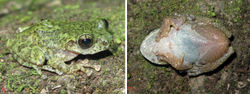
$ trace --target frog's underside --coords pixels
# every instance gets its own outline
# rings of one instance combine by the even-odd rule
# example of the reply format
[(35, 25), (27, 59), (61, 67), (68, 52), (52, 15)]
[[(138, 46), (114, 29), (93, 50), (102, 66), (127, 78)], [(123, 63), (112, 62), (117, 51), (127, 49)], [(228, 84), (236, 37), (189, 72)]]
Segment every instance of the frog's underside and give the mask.
[[(194, 30), (190, 24), (182, 24), (184, 25), (180, 26), (178, 31), (176, 30), (172, 27), (167, 37), (162, 38), (159, 42), (156, 42), (157, 37), (158, 33), (159, 35), (160, 29), (157, 29), (151, 32), (145, 39), (142, 43), (141, 46), (140, 50), (144, 57), (150, 61), (154, 63), (162, 65), (169, 64), (169, 62), (164, 62), (166, 61), (170, 61), (170, 64), (176, 68), (178, 70), (187, 70), (188, 75), (193, 76), (197, 75), (214, 70), (216, 68), (224, 62), (233, 52), (233, 48), (231, 46), (227, 49), (222, 47), (217, 42), (219, 41), (213, 41), (204, 36), (205, 33), (201, 34), (202, 33), (195, 30)], [(177, 62), (173, 62), (175, 58), (170, 57), (172, 56), (176, 56), (174, 57), (180, 58), (184, 56), (182, 64), (182, 67), (186, 67), (183, 69), (179, 69), (174, 66)], [(157, 53), (169, 53), (172, 55), (168, 55), (168, 54), (164, 57), (162, 57), (156, 54)], [(163, 58), (167, 59), (164, 61), (161, 59)], [(222, 49), (225, 52), (221, 52)]]

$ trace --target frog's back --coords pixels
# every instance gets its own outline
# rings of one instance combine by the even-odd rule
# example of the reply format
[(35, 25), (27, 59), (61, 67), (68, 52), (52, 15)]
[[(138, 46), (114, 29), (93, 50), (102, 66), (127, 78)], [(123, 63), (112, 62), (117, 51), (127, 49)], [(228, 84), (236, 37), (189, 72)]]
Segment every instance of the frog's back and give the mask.
[(31, 33), (23, 32), (17, 33), (12, 39), (8, 39), (7, 43), (6, 44), (10, 51), (13, 52), (18, 52), (20, 49), (31, 46), (31, 45), (38, 44), (36, 43), (37, 39), (37, 35), (36, 34), (32, 34), (32, 31), (29, 32)]

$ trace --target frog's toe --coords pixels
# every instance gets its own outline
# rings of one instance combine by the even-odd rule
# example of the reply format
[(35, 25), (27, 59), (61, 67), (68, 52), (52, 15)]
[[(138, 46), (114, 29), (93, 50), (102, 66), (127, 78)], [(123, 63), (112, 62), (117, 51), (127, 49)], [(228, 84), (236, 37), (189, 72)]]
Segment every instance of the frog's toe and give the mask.
[(88, 59), (84, 59), (86, 60), (79, 60), (76, 62), (74, 63), (76, 64), (70, 65), (70, 73), (74, 73), (80, 70), (81, 71), (87, 74), (87, 76), (90, 76), (92, 73), (93, 72), (92, 69), (88, 69), (88, 68), (92, 68), (97, 71), (100, 71), (101, 70), (101, 66), (99, 65), (97, 65), (89, 64)]
[(48, 71), (57, 73), (58, 75), (62, 75), (63, 73), (64, 72), (57, 70), (59, 69), (55, 69), (50, 66), (47, 66), (45, 65), (41, 68)]
[(85, 68), (81, 68), (80, 70), (85, 73), (88, 75), (86, 76), (91, 76), (93, 72), (92, 70), (86, 69)]
[(36, 70), (39, 75), (42, 75), (42, 72), (40, 68), (37, 67), (39, 66), (33, 65), (31, 66)]
[(186, 72), (189, 74), (187, 75), (191, 76), (195, 76), (201, 74), (201, 72), (199, 68), (198, 67), (194, 67)]
[(93, 65), (93, 67), (96, 71), (100, 71), (101, 69), (101, 65)]
[(41, 68), (35, 65), (32, 65), (32, 67), (36, 70), (39, 75), (41, 75), (42, 80), (43, 79), (47, 79), (48, 78), (47, 75), (43, 74)]
[(58, 75), (62, 75), (63, 73), (63, 72), (56, 69), (55, 71)]
[(82, 63), (79, 64), (83, 64), (84, 67), (94, 68), (96, 71), (100, 71), (101, 67), (101, 65), (97, 65), (89, 64), (88, 59), (86, 59), (80, 62)]
[(41, 77), (43, 79), (47, 79), (48, 78), (47, 75), (42, 74)]

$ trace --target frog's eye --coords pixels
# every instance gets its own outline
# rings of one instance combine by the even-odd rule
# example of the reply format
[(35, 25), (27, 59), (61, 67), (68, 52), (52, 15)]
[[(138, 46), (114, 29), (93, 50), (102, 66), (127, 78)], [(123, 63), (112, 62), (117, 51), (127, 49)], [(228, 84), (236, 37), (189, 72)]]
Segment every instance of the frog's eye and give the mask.
[(88, 34), (86, 34), (82, 35), (78, 40), (78, 42), (79, 46), (83, 49), (87, 49), (90, 48), (93, 44), (93, 40), (92, 36)]

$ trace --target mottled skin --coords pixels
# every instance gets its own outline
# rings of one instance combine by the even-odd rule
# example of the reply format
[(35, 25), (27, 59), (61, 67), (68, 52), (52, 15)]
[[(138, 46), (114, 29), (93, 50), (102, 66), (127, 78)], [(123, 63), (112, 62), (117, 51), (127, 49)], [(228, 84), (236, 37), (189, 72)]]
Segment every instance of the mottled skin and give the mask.
[[(183, 70), (187, 71), (188, 75), (193, 76), (197, 75), (214, 70), (215, 69), (228, 59), (230, 55), (234, 52), (232, 47), (229, 46), (230, 42), (228, 38), (231, 36), (231, 33), (229, 32), (223, 27), (211, 21), (211, 19), (199, 17), (178, 15), (174, 17), (166, 17), (160, 29), (154, 32), (147, 37), (142, 44), (141, 49), (142, 54), (148, 59), (154, 63), (161, 64), (164, 62), (168, 63), (176, 69), (179, 70)], [(145, 46), (150, 45), (150, 48)], [(155, 42), (151, 41), (155, 40)], [(181, 31), (178, 30), (181, 29)]]
[[(55, 72), (60, 75), (64, 73), (73, 73), (80, 70), (90, 75), (92, 71), (83, 67), (88, 67), (93, 68), (97, 71), (99, 71), (101, 66), (97, 65), (88, 64), (88, 60), (86, 59), (82, 61), (81, 60), (74, 62), (69, 65), (65, 64), (65, 61), (69, 61), (76, 57), (77, 55), (82, 54), (84, 55), (89, 54), (93, 54), (109, 49), (113, 43), (112, 35), (107, 28), (108, 24), (106, 20), (97, 19), (93, 20), (84, 22), (60, 22), (56, 21), (44, 20), (31, 26), (23, 31), (15, 35), (14, 39), (8, 39), (7, 44), (8, 50), (12, 53), (15, 59), (23, 66), (32, 67), (37, 70), (38, 73), (42, 75), (41, 69), (47, 70), (53, 72)], [(84, 42), (82, 42), (87, 39), (90, 39)], [(47, 62), (45, 65), (45, 60)]]

